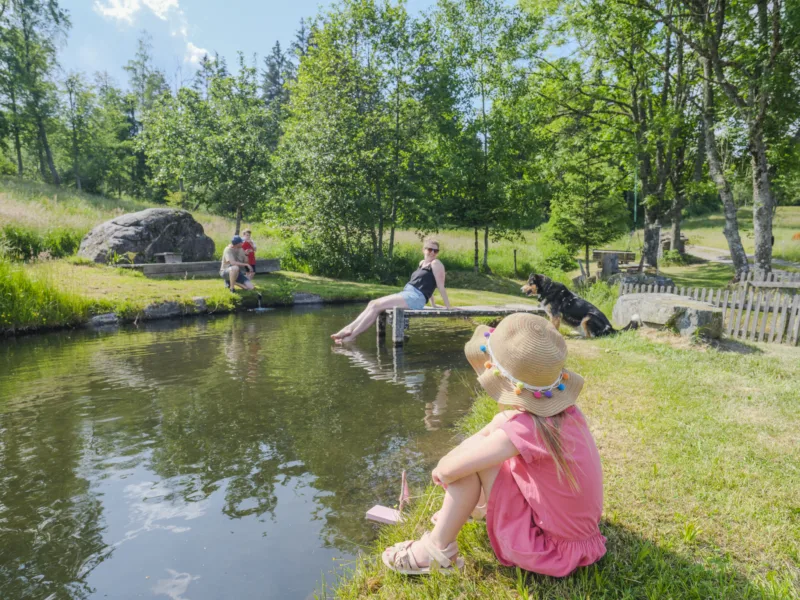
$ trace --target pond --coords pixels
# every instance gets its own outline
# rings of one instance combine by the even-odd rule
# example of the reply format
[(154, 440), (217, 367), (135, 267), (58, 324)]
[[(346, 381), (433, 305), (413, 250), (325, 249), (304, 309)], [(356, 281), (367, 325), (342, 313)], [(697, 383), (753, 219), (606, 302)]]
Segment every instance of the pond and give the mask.
[(472, 328), (467, 321), (438, 319), (414, 322), (411, 341), (401, 350), (376, 345), (373, 329), (348, 348), (334, 348), (328, 336), (357, 314), (359, 306), (283, 310), (155, 323), (105, 332), (85, 330), (0, 340), (0, 598), (164, 598), (191, 600), (229, 598), (309, 598), (353, 564), (353, 558), (374, 539), (379, 526), (364, 519), (373, 504), (395, 505), (399, 491), (401, 470), (407, 469), (414, 494), (429, 481), (429, 470), (457, 437), (454, 424), (470, 406), (475, 384), (462, 350)]

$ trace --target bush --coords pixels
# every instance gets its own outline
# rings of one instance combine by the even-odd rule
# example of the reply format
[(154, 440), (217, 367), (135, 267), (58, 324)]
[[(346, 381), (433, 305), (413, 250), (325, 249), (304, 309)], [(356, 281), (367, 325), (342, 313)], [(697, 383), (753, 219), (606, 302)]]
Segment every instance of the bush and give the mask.
[(35, 259), (43, 253), (48, 253), (52, 258), (57, 258), (74, 255), (79, 247), (83, 235), (73, 230), (60, 228), (47, 231), (43, 235), (34, 229), (24, 227), (17, 225), (7, 224), (0, 231), (0, 239), (5, 250), (6, 256), (15, 261), (29, 261)]
[(13, 264), (6, 259), (0, 257), (0, 335), (44, 327), (70, 326), (80, 324), (87, 318), (89, 306), (86, 300), (76, 295), (63, 292), (57, 289), (44, 272), (37, 277), (32, 277), (20, 266)]

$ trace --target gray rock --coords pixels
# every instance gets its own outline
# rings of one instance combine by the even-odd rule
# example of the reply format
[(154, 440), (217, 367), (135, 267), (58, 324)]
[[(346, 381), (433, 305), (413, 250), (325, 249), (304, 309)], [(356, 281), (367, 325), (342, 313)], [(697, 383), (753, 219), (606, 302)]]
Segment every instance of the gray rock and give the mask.
[(114, 313), (103, 313), (105, 314), (96, 315), (90, 318), (88, 325), (92, 327), (99, 327), (114, 326), (119, 324), (119, 320), (118, 316)]
[(126, 214), (96, 226), (83, 238), (77, 255), (102, 263), (107, 262), (114, 253), (121, 256), (132, 253), (135, 263), (152, 262), (156, 253), (170, 252), (180, 253), (185, 262), (212, 260), (215, 248), (213, 240), (205, 234), (203, 228), (188, 211), (165, 208), (153, 208), (134, 213)]
[(171, 318), (178, 317), (183, 315), (183, 311), (180, 305), (176, 302), (166, 302), (162, 303), (156, 303), (146, 306), (143, 312), (146, 319), (150, 320)]
[(322, 297), (318, 295), (314, 294), (306, 293), (301, 293), (295, 292), (293, 295), (293, 304), (313, 304), (322, 303), (323, 301)]
[(202, 297), (194, 297), (192, 298), (194, 305), (194, 312), (200, 314), (208, 312), (208, 310), (206, 298)]
[(706, 303), (671, 294), (627, 294), (619, 297), (615, 305), (612, 316), (615, 324), (621, 327), (625, 326), (638, 314), (638, 320), (648, 325), (669, 328), (685, 336), (691, 336), (698, 333), (711, 338), (720, 338), (723, 327), (723, 315), (721, 309)]
[(611, 276), (608, 280), (608, 284), (613, 284), (652, 285), (664, 286), (666, 288), (676, 286), (671, 278), (661, 275), (650, 275), (635, 273), (630, 274), (624, 273), (619, 273)]

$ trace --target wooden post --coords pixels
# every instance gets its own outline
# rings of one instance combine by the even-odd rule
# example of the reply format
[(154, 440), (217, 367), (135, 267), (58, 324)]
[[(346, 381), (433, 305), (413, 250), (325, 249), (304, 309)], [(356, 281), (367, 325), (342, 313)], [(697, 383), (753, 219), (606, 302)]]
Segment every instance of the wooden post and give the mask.
[(604, 255), (603, 254), (602, 263), (601, 279), (605, 280), (615, 273), (619, 272), (618, 261), (618, 256), (615, 254), (608, 254)]
[(392, 341), (395, 346), (402, 346), (404, 341), (404, 331), (405, 311), (403, 308), (395, 307), (393, 308), (392, 325)]
[(377, 342), (379, 346), (382, 344), (385, 339), (386, 334), (387, 316), (385, 311), (379, 314), (376, 324)]

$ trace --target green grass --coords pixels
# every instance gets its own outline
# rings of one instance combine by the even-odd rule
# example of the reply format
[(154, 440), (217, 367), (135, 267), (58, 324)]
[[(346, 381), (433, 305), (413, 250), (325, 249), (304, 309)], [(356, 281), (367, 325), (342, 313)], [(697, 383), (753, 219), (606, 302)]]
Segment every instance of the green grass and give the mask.
[(10, 262), (0, 257), (0, 335), (26, 331), (34, 329), (72, 326), (81, 323), (86, 319), (90, 309), (90, 301), (64, 286), (62, 282), (58, 282), (53, 270), (41, 268), (34, 274), (21, 266)]
[[(603, 460), (606, 504), (600, 530), (608, 537), (608, 553), (599, 563), (559, 580), (499, 566), (494, 557), (483, 524), (466, 524), (458, 540), (467, 568), (460, 575), (407, 578), (385, 570), (378, 553), (388, 545), (416, 537), (430, 527), (429, 517), (440, 505), (441, 490), (431, 487), (413, 505), (408, 519), (400, 526), (384, 527), (373, 550), (362, 556), (332, 594), (341, 599), (372, 598), (543, 598), (762, 599), (800, 599), (798, 565), (800, 561), (799, 474), (800, 399), (795, 388), (800, 376), (800, 350), (775, 346), (726, 343), (718, 347), (695, 345), (669, 335), (632, 332), (597, 341), (569, 340), (569, 365), (588, 381), (578, 402), (588, 419)], [(465, 435), (484, 425), (496, 411), (495, 402), (481, 397), (461, 426)]]
[[(398, 291), (398, 287), (369, 283), (344, 281), (285, 271), (257, 276), (255, 280), (256, 291), (230, 293), (219, 278), (189, 279), (174, 278), (154, 279), (147, 278), (137, 271), (100, 265), (75, 257), (63, 260), (45, 261), (22, 265), (3, 262), (3, 272), (8, 290), (27, 290), (27, 282), (61, 300), (49, 300), (47, 306), (65, 307), (55, 319), (50, 312), (42, 312), (34, 302), (24, 312), (19, 303), (34, 296), (27, 292), (13, 292), (14, 310), (2, 310), (8, 320), (0, 322), (0, 331), (79, 324), (86, 321), (91, 314), (114, 312), (125, 318), (134, 319), (143, 312), (145, 307), (153, 303), (174, 302), (192, 308), (195, 297), (204, 297), (210, 312), (229, 312), (242, 306), (251, 307), (257, 304), (257, 292), (262, 294), (264, 306), (292, 305), (294, 292), (317, 294), (327, 303), (363, 302)], [(519, 295), (519, 284), (497, 277), (466, 274), (462, 283), (474, 285), (479, 289), (462, 289), (448, 284), (448, 294), (452, 303), (457, 306), (481, 304), (536, 303)], [(443, 304), (437, 292), (437, 303)]]

